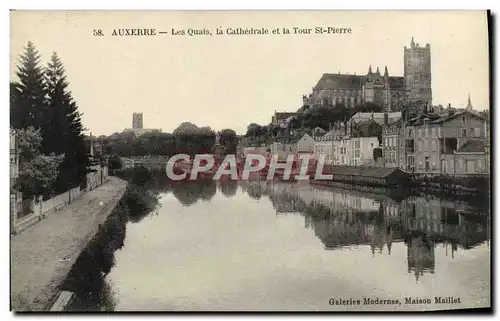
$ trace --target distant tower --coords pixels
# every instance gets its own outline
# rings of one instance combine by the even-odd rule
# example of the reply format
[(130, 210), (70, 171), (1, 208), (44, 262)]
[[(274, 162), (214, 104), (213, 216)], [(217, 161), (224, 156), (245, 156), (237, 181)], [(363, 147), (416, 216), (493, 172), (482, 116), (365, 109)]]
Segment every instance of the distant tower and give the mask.
[(135, 129), (143, 129), (143, 114), (141, 113), (133, 113), (133, 121), (132, 128)]
[(468, 103), (466, 109), (469, 110), (473, 110), (473, 107), (471, 103), (470, 92), (468, 98)]
[(425, 47), (420, 47), (418, 43), (415, 43), (413, 37), (412, 38), (410, 48), (404, 47), (404, 72), (405, 88), (409, 99), (413, 101), (421, 100), (429, 106), (432, 106), (431, 70), (431, 54), (430, 45), (426, 43)]

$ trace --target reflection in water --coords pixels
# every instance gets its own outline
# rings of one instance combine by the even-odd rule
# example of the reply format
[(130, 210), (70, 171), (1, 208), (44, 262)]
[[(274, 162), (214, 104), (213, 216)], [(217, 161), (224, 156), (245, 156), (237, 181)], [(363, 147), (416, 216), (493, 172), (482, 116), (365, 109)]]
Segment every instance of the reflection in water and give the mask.
[(217, 191), (215, 182), (212, 180), (205, 180), (201, 181), (197, 181), (177, 182), (172, 183), (170, 187), (172, 190), (174, 195), (177, 199), (181, 203), (185, 206), (189, 206), (194, 204), (201, 200), (208, 201), (215, 195)]
[(115, 265), (115, 252), (123, 248), (126, 234), (126, 222), (138, 223), (146, 216), (158, 208), (158, 193), (154, 190), (146, 190), (139, 186), (130, 184), (122, 198), (113, 212), (108, 218), (94, 238), (77, 259), (60, 290), (73, 292), (75, 296), (67, 310), (72, 311), (114, 311), (116, 303), (112, 288), (105, 277)]
[(115, 263), (114, 252), (122, 248), (124, 243), (126, 229), (124, 220), (126, 209), (124, 206), (119, 206), (115, 212), (105, 223), (101, 230), (78, 258), (63, 285), (61, 289), (75, 293), (75, 298), (68, 310), (75, 311), (113, 311), (116, 304), (110, 285), (105, 279), (105, 275), (110, 272)]
[(229, 197), (236, 195), (237, 191), (238, 185), (237, 181), (226, 179), (227, 180), (223, 180), (219, 181), (219, 187), (220, 191), (224, 196)]
[[(332, 284), (363, 284), (360, 294), (370, 290), (372, 276), (350, 265), (351, 270), (338, 268), (333, 279), (332, 265), (338, 257), (348, 261), (366, 259), (398, 277), (400, 273), (413, 282), (413, 274), (421, 290), (426, 289), (425, 280), (432, 274), (443, 278), (448, 271), (449, 260), (459, 261), (458, 251), (473, 249), (486, 242), (489, 247), (490, 229), (489, 209), (480, 205), (421, 195), (399, 197), (340, 189), (310, 186), (306, 183), (290, 183), (263, 181), (213, 181), (173, 182), (167, 180), (165, 175), (129, 173), (129, 181), (140, 182), (147, 190), (133, 185), (99, 234), (77, 261), (62, 290), (75, 291), (77, 299), (69, 310), (103, 311), (149, 307), (161, 301), (160, 309), (168, 309), (170, 301), (185, 307), (183, 298), (196, 306), (206, 300), (215, 300), (218, 294), (226, 295), (223, 305), (234, 296), (235, 303), (250, 298), (254, 293), (278, 296), (272, 304), (280, 304), (291, 298), (306, 300), (303, 288), (316, 292), (310, 294), (316, 305), (323, 296), (335, 294), (329, 290)], [(154, 285), (162, 289), (154, 295), (139, 287), (151, 279)], [(159, 198), (164, 204), (152, 221), (142, 219), (157, 209)], [(132, 282), (143, 269), (152, 274), (138, 283)], [(412, 286), (405, 283), (387, 290), (386, 294), (392, 295), (391, 290)], [(287, 247), (292, 237), (296, 239), (295, 248)], [(433, 283), (431, 291), (444, 289)], [(249, 276), (256, 277), (247, 284), (243, 281)], [(322, 283), (329, 289), (325, 292), (319, 291)], [(211, 215), (197, 215), (206, 210)], [(116, 250), (119, 264), (115, 266)], [(124, 247), (124, 241), (126, 234), (129, 239)], [(303, 270), (300, 260), (306, 260)], [(473, 284), (472, 291), (479, 291)], [(199, 225), (204, 228), (190, 228)]]
[[(484, 242), (489, 242), (490, 221), (488, 208), (473, 207), (469, 204), (439, 198), (411, 196), (400, 202), (394, 200), (384, 195), (378, 195), (342, 189), (315, 187), (305, 184), (296, 184), (257, 182), (247, 183), (247, 191), (258, 189), (269, 196), (277, 214), (290, 213), (300, 213), (305, 216), (305, 226), (311, 228), (324, 245), (326, 250), (334, 250), (338, 248), (365, 245), (369, 245), (373, 256), (384, 253), (384, 248), (390, 256), (392, 243), (403, 242), (407, 247), (408, 272), (414, 273), (417, 280), (426, 272), (435, 273), (435, 249), (440, 243), (453, 258), (458, 248), (471, 249)], [(258, 184), (260, 188), (250, 187)]]

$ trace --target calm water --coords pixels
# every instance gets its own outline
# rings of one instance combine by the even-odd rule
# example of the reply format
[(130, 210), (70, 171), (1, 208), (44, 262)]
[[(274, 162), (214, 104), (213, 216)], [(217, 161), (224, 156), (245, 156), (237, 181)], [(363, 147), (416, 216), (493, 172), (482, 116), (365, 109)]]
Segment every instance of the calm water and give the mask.
[[(490, 217), (487, 210), (465, 203), (426, 196), (400, 197), (310, 186), (306, 183), (211, 182), (157, 186), (159, 207), (144, 217), (126, 222), (123, 229), (111, 229), (105, 242), (82, 258), (73, 272), (79, 281), (69, 286), (78, 296), (71, 310), (161, 311), (190, 310), (198, 311), (243, 310), (277, 311), (306, 310), (411, 310), (483, 307), (490, 305)], [(364, 305), (364, 298), (400, 300), (401, 304)], [(362, 300), (360, 305), (329, 305), (330, 298)], [(436, 296), (459, 298), (460, 303), (434, 303)], [(433, 304), (405, 304), (405, 297), (417, 299), (431, 299)]]

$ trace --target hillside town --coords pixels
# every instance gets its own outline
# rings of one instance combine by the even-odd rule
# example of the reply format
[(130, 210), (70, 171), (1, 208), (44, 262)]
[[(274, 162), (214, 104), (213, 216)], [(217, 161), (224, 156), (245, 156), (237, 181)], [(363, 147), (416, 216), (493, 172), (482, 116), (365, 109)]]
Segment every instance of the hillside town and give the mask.
[[(404, 49), (405, 71), (404, 77), (389, 77), (387, 66), (382, 76), (378, 68), (374, 73), (370, 65), (367, 75), (361, 76), (342, 74), (323, 74), (310, 95), (304, 95), (302, 107), (296, 112), (274, 112), (270, 125), (278, 128), (279, 134), (268, 144), (246, 146), (245, 142), (239, 146), (239, 152), (244, 155), (252, 153), (267, 154), (277, 154), (280, 160), (286, 160), (288, 156), (300, 153), (310, 153), (316, 160), (323, 156), (326, 164), (351, 166), (396, 168), (409, 173), (459, 175), (488, 175), (490, 170), (490, 128), (488, 106), (481, 106), (484, 111), (478, 111), (474, 108), (469, 94), (466, 108), (456, 108), (452, 106), (432, 105), (432, 98), (430, 64), (430, 45), (421, 46), (412, 39), (410, 47)], [(299, 137), (293, 132), (300, 132), (303, 128), (294, 127), (294, 122), (299, 118), (305, 118), (316, 109), (323, 108), (352, 110), (356, 107), (369, 105), (373, 107), (371, 111), (352, 112), (350, 118), (328, 124), (328, 128), (317, 127), (308, 129)], [(375, 130), (355, 130), (363, 127)]]

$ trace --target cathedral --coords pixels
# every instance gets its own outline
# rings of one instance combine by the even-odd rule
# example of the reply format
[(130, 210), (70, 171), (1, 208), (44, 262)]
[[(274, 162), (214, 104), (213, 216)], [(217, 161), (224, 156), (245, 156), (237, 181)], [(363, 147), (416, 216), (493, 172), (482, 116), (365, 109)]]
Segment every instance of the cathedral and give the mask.
[(424, 101), (428, 106), (432, 106), (431, 73), (431, 61), (430, 44), (421, 47), (412, 37), (410, 48), (404, 47), (404, 76), (390, 76), (386, 65), (383, 74), (378, 67), (374, 73), (370, 65), (367, 75), (343, 74), (335, 74), (329, 73), (323, 74), (310, 95), (303, 97), (303, 104), (308, 106), (344, 104), (348, 108), (366, 102), (371, 102), (382, 106), (385, 112), (400, 111), (401, 101)]

